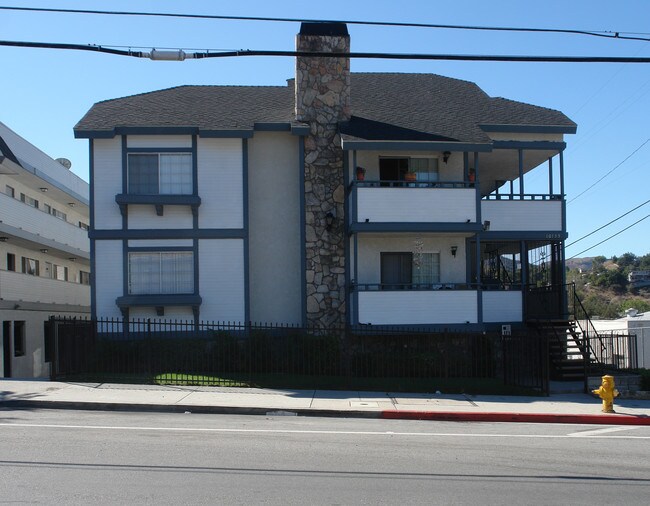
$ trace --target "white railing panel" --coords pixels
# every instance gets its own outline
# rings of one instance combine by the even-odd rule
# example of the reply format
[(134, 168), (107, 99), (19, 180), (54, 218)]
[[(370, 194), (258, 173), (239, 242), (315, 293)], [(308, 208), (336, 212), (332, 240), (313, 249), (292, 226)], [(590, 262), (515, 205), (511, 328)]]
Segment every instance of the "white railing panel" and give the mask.
[(522, 291), (484, 291), (482, 296), (483, 300), (483, 318), (484, 322), (521, 322), (523, 319), (523, 310)]
[(46, 278), (8, 271), (0, 271), (0, 298), (5, 300), (60, 304), (90, 306), (90, 286)]
[(490, 221), (490, 231), (557, 231), (558, 233), (562, 231), (562, 201), (556, 200), (533, 201), (529, 200), (487, 200), (481, 202), (482, 221)]
[(476, 194), (474, 189), (456, 188), (394, 188), (372, 187), (357, 187), (357, 221), (361, 223), (366, 222), (397, 222), (406, 223), (427, 222), (464, 223), (476, 220)]
[(453, 324), (477, 323), (477, 292), (472, 290), (406, 291), (366, 291), (358, 292), (359, 324), (385, 325)]

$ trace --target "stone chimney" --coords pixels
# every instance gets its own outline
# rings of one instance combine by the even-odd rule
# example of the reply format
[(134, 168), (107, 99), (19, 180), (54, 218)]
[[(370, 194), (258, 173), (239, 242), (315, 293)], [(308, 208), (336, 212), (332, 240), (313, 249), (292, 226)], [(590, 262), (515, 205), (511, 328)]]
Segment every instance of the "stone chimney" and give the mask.
[[(296, 60), (295, 101), (295, 120), (309, 124), (310, 134), (304, 138), (305, 247), (307, 324), (322, 327), (341, 326), (345, 324), (345, 260), (344, 233), (345, 213), (344, 204), (345, 186), (343, 166), (343, 155), (338, 128), (339, 122), (350, 120), (350, 72), (349, 57), (329, 57), (299, 56)], [(296, 42), (297, 51), (332, 53), (349, 53), (350, 41), (346, 25), (342, 23), (302, 23)]]

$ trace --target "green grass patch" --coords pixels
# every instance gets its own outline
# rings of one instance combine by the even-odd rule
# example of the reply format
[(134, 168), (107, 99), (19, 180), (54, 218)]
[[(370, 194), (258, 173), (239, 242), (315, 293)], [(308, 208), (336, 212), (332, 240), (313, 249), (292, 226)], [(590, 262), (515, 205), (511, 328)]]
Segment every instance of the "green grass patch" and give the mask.
[(240, 387), (250, 387), (251, 384), (240, 379), (217, 377), (218, 376), (197, 375), (177, 373), (165, 373), (157, 375), (153, 378), (153, 383), (161, 385), (178, 385), (201, 386), (217, 386)]

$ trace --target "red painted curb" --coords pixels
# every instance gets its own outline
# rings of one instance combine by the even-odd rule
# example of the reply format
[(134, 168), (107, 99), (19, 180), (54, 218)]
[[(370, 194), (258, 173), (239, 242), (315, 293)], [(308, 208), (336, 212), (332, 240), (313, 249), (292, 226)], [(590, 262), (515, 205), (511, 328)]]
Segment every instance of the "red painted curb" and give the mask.
[(620, 425), (650, 425), (650, 417), (644, 415), (604, 414), (555, 414), (521, 413), (485, 412), (476, 413), (468, 412), (430, 412), (390, 410), (381, 412), (381, 418), (388, 419), (426, 420), (437, 421), (463, 421), (486, 422), (513, 422), (536, 423), (561, 423), (584, 424)]

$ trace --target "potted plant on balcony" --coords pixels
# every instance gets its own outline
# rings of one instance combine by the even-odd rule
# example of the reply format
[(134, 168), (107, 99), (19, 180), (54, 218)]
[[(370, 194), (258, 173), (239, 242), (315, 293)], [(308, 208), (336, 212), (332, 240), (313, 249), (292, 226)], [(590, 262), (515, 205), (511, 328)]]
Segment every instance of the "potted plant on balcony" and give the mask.
[(417, 180), (417, 173), (415, 172), (409, 171), (404, 174), (404, 180), (409, 183), (414, 182)]
[(356, 169), (356, 180), (359, 181), (364, 181), (365, 177), (366, 169), (360, 166), (357, 166)]

